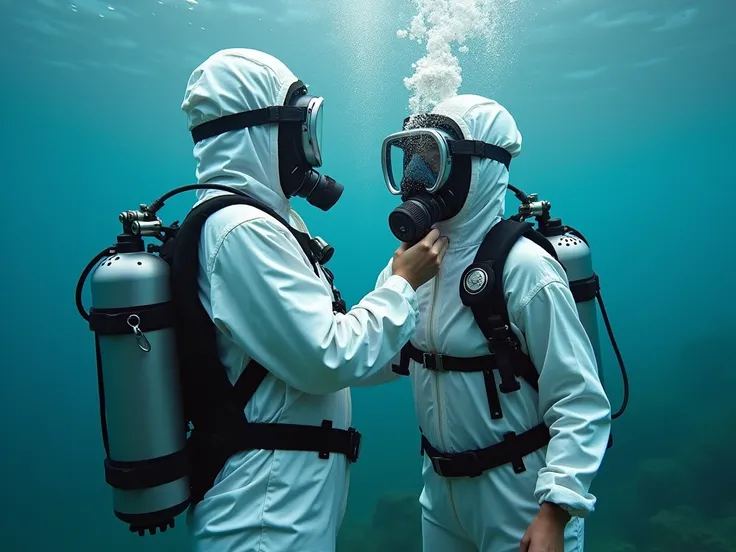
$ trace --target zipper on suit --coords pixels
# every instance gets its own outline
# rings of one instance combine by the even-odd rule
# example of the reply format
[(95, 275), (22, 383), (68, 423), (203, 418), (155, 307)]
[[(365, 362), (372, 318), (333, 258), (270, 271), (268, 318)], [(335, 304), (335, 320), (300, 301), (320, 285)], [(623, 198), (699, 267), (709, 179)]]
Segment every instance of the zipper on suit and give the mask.
[[(439, 284), (440, 274), (438, 273), (434, 279), (433, 293), (429, 316), (429, 338), (430, 352), (436, 354), (440, 354), (437, 347), (435, 337), (435, 307), (439, 290)], [(437, 423), (439, 438), (439, 447), (445, 450), (445, 445), (443, 427), (443, 417), (442, 404), (440, 396), (440, 389), (441, 375), (438, 371), (434, 373), (435, 381), (435, 399), (437, 407)], [(452, 489), (452, 482), (448, 479), (446, 482), (448, 486), (448, 493), (451, 509), (459, 523), (459, 519)]]
[[(435, 306), (439, 289), (439, 272), (433, 280), (433, 286), (432, 301), (430, 305), (429, 318), (429, 337), (430, 353), (439, 354), (436, 343), (435, 336)], [(440, 373), (434, 373), (435, 381), (435, 399), (437, 406), (437, 416), (438, 430), (440, 442), (439, 446), (444, 448), (444, 441), (442, 416), (442, 405), (440, 399)]]

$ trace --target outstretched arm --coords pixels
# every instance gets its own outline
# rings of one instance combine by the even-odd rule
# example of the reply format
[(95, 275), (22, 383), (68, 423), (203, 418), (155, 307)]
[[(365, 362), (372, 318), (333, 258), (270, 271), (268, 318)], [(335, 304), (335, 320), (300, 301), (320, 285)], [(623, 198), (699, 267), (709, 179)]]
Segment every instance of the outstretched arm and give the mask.
[[(393, 366), (400, 364), (400, 350), (392, 360), (381, 369), (369, 378), (362, 380), (355, 385), (357, 387), (363, 387), (379, 385), (392, 382), (403, 377), (393, 371)], [(374, 289), (380, 289), (392, 275), (392, 260), (388, 264), (379, 275)]]
[(300, 247), (291, 234), (276, 221), (265, 217), (247, 221), (232, 228), (224, 238), (210, 263), (211, 279), (211, 307), (215, 324), (251, 357), (292, 387), (311, 394), (327, 394), (368, 380), (383, 370), (413, 333), (417, 319), (416, 293), (405, 279), (393, 275), (346, 314), (333, 314), (331, 296), (304, 258)]

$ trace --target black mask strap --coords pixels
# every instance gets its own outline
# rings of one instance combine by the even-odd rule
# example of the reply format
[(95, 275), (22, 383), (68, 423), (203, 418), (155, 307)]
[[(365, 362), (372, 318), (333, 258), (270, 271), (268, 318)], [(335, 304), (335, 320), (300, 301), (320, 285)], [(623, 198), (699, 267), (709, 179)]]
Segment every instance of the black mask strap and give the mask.
[(286, 122), (306, 122), (307, 109), (303, 107), (279, 106), (271, 106), (265, 108), (228, 115), (219, 118), (202, 124), (192, 129), (191, 133), (195, 144), (203, 140), (231, 131), (244, 129), (249, 127)]
[(449, 143), (449, 150), (452, 155), (462, 155), (475, 156), (496, 161), (501, 163), (509, 170), (510, 163), (512, 158), (511, 154), (505, 149), (495, 145), (476, 140), (458, 140)]

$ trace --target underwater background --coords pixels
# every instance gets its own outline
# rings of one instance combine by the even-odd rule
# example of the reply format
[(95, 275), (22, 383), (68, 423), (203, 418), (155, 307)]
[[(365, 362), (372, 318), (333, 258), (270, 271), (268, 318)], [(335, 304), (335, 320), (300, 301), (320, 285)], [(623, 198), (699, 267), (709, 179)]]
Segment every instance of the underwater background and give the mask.
[[(522, 154), (512, 163), (511, 183), (552, 203), (552, 213), (583, 232), (589, 240), (606, 307), (631, 380), (631, 404), (613, 426), (614, 440), (592, 489), (599, 502), (586, 527), (588, 552), (736, 552), (736, 400), (736, 379), (733, 215), (736, 106), (736, 2), (729, 0), (445, 0), (436, 2), (391, 0), (75, 0), (0, 0), (0, 84), (3, 214), (0, 357), (0, 552), (187, 550), (185, 519), (179, 516), (175, 530), (140, 538), (113, 516), (111, 491), (104, 480), (93, 336), (75, 309), (73, 294), (81, 269), (120, 232), (117, 216), (195, 179), (191, 140), (180, 105), (190, 71), (215, 51), (231, 47), (257, 48), (278, 57), (317, 94), (325, 96), (324, 171), (345, 184), (343, 199), (327, 214), (297, 199), (292, 204), (312, 230), (337, 248), (330, 266), (350, 306), (367, 293), (397, 245), (386, 220), (397, 201), (384, 186), (380, 160), (381, 139), (400, 128), (419, 87), (442, 92), (443, 83), (415, 73), (412, 64), (433, 53), (406, 31), (420, 8), (435, 11), (462, 70), (459, 92), (484, 95), (502, 103), (516, 119), (524, 138)], [(352, 470), (349, 504), (338, 542), (339, 552), (421, 551), (418, 495), (421, 489), (419, 439), (408, 380), (383, 386), (353, 389), (354, 425), (364, 434), (362, 457)], [(604, 379), (615, 410), (620, 404), (623, 389), (616, 360), (601, 322)], [(160, 214), (164, 221), (182, 220), (195, 198), (191, 192), (170, 200)], [(462, 9), (445, 13), (447, 5), (478, 5), (486, 17), (480, 30)], [(509, 193), (507, 215), (516, 213), (517, 201)]]

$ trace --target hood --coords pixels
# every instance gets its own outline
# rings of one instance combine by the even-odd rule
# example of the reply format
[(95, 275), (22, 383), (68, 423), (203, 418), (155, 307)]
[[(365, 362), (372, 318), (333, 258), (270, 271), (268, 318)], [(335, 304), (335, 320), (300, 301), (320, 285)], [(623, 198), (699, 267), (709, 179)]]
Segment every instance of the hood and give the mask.
[[(282, 62), (270, 55), (256, 50), (239, 48), (222, 50), (214, 54), (193, 71), (189, 79), (181, 108), (187, 116), (189, 130), (198, 125), (226, 115), (277, 105), (283, 105), (290, 88), (298, 79)], [(225, 133), (202, 141), (194, 146), (193, 153), (197, 163), (196, 173), (197, 183), (218, 183), (238, 188), (268, 205), (284, 218), (288, 218), (289, 202), (281, 188), (279, 177), (278, 142), (278, 125), (264, 125)], [(197, 200), (224, 193), (214, 190), (197, 190)]]
[[(468, 247), (480, 244), (490, 228), (504, 217), (505, 197), (509, 180), (509, 172), (503, 164), (487, 159), (471, 157), (471, 179), (466, 200), (460, 212), (452, 218), (434, 225), (450, 240), (450, 248), (455, 249)], [(453, 120), (460, 128), (465, 139), (480, 140), (506, 149), (515, 158), (521, 151), (522, 137), (514, 119), (504, 107), (495, 101), (479, 96), (466, 94), (454, 96), (440, 103), (433, 109), (432, 113), (443, 115)]]

